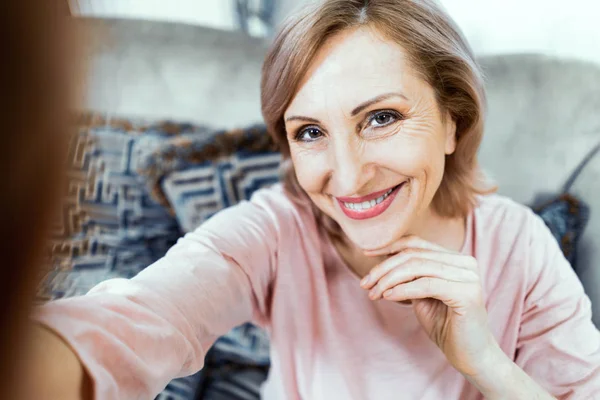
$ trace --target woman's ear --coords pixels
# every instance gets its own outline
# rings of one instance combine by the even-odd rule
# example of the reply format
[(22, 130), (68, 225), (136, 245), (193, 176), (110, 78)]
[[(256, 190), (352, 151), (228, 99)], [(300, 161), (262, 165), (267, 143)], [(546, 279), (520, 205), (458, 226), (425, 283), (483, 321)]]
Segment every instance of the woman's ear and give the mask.
[(456, 131), (456, 123), (454, 119), (448, 112), (445, 121), (445, 154), (448, 155), (453, 154), (456, 149), (457, 142)]

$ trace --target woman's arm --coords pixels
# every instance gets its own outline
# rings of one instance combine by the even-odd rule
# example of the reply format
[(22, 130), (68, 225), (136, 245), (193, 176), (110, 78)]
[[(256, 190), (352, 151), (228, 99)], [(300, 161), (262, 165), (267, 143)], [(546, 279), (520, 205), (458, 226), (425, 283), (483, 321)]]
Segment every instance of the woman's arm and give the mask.
[(532, 232), (528, 272), (528, 293), (525, 299), (525, 308), (522, 316), (516, 356), (514, 363), (503, 354), (492, 357), (488, 370), (471, 381), (477, 386), (488, 391), (486, 398), (545, 398), (541, 386), (559, 399), (585, 399), (600, 398), (600, 333), (592, 321), (591, 304), (579, 280), (546, 226), (537, 216), (532, 216)]
[(485, 399), (494, 400), (517, 399), (540, 400), (546, 400), (555, 399), (516, 364), (506, 356), (506, 354), (498, 347), (489, 358), (489, 366), (483, 369), (480, 374), (472, 376), (464, 376), (484, 395)]
[(369, 255), (393, 254), (373, 269), (361, 282), (372, 300), (411, 301), (415, 315), (428, 335), (444, 353), (449, 362), (478, 388), (487, 398), (496, 399), (550, 399), (550, 394), (563, 398), (600, 398), (600, 334), (592, 323), (590, 302), (583, 290), (581, 283), (564, 257), (557, 243), (541, 220), (532, 214), (529, 232), (528, 252), (523, 252), (521, 271), (527, 288), (525, 296), (514, 300), (524, 303), (524, 312), (520, 319), (520, 330), (514, 362), (504, 354), (489, 328), (477, 262), (475, 258), (449, 251), (416, 237), (405, 237), (386, 248), (368, 252)]
[(257, 194), (251, 203), (247, 202), (222, 212), (192, 233), (186, 235), (160, 260), (130, 280), (116, 279), (101, 283), (83, 297), (60, 300), (46, 305), (35, 318), (63, 338), (75, 352), (92, 379), (96, 399), (126, 399), (151, 398), (163, 389), (170, 379), (191, 374), (202, 368), (206, 352), (218, 337), (237, 325), (250, 320), (266, 321), (269, 307), (267, 303), (269, 286), (273, 278), (278, 243), (285, 230), (296, 225), (276, 210), (277, 206), (268, 204), (276, 194)]

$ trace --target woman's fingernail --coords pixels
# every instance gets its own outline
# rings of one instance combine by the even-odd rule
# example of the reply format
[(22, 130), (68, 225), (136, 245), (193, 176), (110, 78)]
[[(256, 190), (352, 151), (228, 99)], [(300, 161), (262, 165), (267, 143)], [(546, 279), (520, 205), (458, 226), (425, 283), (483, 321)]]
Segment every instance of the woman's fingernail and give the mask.
[(367, 275), (361, 280), (360, 285), (363, 286), (367, 285), (370, 281), (371, 279), (370, 275)]
[(393, 292), (392, 289), (388, 289), (390, 290), (385, 291), (383, 295), (384, 297), (388, 297), (392, 295)]
[(377, 290), (376, 289), (372, 289), (369, 293), (369, 297), (372, 299), (376, 297), (377, 293)]

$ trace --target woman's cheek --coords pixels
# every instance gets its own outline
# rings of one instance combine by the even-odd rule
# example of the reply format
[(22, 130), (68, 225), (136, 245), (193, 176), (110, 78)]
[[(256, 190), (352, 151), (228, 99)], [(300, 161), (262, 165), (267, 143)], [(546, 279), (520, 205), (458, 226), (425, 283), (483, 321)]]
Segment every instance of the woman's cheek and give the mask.
[(387, 140), (379, 141), (372, 146), (372, 162), (400, 174), (410, 177), (415, 177), (421, 174), (424, 170), (428, 170), (435, 166), (439, 151), (434, 151), (433, 147), (438, 147), (425, 138), (406, 137), (399, 134)]
[(307, 193), (321, 191), (322, 187), (327, 175), (327, 158), (322, 152), (312, 151), (309, 149), (303, 149), (291, 149), (290, 153), (295, 172), (300, 185)]

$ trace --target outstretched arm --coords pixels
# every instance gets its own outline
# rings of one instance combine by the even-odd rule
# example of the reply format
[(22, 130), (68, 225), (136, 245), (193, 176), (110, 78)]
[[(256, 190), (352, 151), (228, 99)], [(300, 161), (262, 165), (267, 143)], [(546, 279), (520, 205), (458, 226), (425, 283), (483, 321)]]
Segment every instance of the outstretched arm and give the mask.
[[(279, 222), (267, 204), (263, 204), (260, 195), (251, 202), (247, 202), (222, 212), (192, 233), (186, 235), (161, 259), (130, 280), (122, 279), (109, 280), (95, 287), (85, 296), (52, 302), (43, 307), (35, 318), (59, 336), (68, 346), (56, 346), (56, 351), (64, 355), (64, 364), (55, 363), (55, 368), (59, 370), (68, 365), (73, 367), (73, 379), (66, 378), (67, 393), (73, 393), (83, 386), (86, 370), (91, 380), (95, 399), (126, 399), (151, 398), (163, 389), (170, 379), (191, 374), (202, 368), (205, 354), (215, 340), (233, 327), (249, 320), (264, 321), (268, 313), (267, 292), (273, 277), (278, 240), (282, 229), (293, 224)], [(85, 370), (79, 370), (73, 363), (69, 348), (73, 349)], [(56, 343), (57, 339), (46, 336), (46, 341)]]

